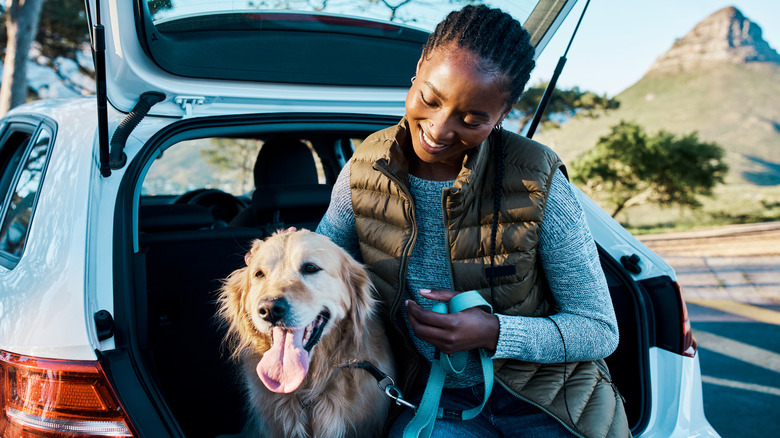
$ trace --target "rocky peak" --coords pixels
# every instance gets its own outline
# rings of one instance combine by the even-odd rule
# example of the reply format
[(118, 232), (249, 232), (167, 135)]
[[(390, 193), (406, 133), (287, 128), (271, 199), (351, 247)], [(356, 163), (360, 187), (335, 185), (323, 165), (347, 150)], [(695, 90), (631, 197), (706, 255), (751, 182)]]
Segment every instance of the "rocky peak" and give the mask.
[(685, 36), (677, 40), (667, 52), (657, 58), (647, 74), (665, 74), (682, 72), (723, 63), (740, 64), (751, 62), (765, 62), (780, 63), (780, 56), (762, 37), (762, 32), (760, 27), (748, 19), (735, 7), (727, 7), (714, 13), (699, 23)]

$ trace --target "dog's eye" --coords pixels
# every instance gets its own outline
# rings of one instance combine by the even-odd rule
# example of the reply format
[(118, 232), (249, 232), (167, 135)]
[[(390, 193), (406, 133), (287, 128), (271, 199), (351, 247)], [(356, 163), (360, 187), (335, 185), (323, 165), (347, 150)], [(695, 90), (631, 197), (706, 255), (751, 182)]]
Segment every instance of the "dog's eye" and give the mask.
[(264, 272), (262, 270), (258, 270), (255, 274), (255, 277), (258, 278), (263, 278), (264, 276)]
[(302, 267), (302, 272), (306, 274), (316, 273), (317, 272), (321, 270), (322, 269), (318, 266), (312, 263), (305, 263)]

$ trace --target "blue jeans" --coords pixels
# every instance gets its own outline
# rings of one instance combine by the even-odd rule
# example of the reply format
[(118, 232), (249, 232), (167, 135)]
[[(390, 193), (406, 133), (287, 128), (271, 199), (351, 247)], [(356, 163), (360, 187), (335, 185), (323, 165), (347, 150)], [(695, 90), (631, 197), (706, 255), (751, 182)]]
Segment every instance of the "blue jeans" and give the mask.
[[(439, 419), (435, 421), (432, 437), (451, 438), (527, 437), (549, 438), (554, 437), (569, 437), (573, 435), (555, 419), (538, 408), (517, 398), (496, 382), (488, 401), (481, 413), (473, 419), (467, 421)], [(445, 408), (460, 409), (468, 409), (478, 405), (483, 401), (484, 385), (480, 384), (472, 387), (460, 389), (444, 389), (439, 406)], [(414, 411), (408, 407), (398, 418), (391, 427), (388, 437), (402, 437), (404, 428), (414, 415)], [(419, 392), (406, 398), (417, 406), (422, 396), (422, 388)]]

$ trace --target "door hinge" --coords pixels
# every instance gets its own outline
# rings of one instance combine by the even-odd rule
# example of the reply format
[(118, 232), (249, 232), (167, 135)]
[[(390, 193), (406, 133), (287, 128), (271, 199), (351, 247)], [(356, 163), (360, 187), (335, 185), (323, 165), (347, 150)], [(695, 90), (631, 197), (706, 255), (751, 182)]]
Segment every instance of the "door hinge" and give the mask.
[(174, 98), (174, 102), (180, 106), (184, 111), (184, 118), (192, 117), (193, 109), (194, 105), (202, 105), (205, 101), (205, 97), (201, 96), (178, 96)]

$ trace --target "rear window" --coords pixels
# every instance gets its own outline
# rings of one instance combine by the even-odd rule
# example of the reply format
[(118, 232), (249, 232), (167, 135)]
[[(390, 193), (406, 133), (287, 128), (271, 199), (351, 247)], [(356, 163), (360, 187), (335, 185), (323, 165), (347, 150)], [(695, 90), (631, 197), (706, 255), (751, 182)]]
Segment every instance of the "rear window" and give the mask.
[(314, 14), (323, 16), (332, 15), (375, 21), (394, 23), (417, 28), (429, 32), (453, 9), (458, 9), (467, 4), (483, 3), (493, 7), (498, 7), (509, 13), (522, 22), (526, 21), (540, 0), (495, 1), (477, 2), (460, 0), (450, 1), (427, 1), (423, 2), (405, 1), (345, 0), (324, 0), (316, 1), (306, 0), (266, 1), (260, 0), (232, 1), (202, 1), (172, 2), (161, 0), (147, 0), (150, 14), (155, 24), (196, 15), (234, 13), (248, 14), (263, 12), (292, 12), (310, 16)]
[[(201, 0), (174, 2), (167, 0), (136, 0), (138, 37), (147, 55), (163, 70), (174, 75), (193, 78), (326, 85), (385, 87), (407, 87), (429, 32), (451, 11), (476, 2), (461, 0), (414, 2), (410, 1), (342, 0), (305, 1), (299, 0), (266, 1), (262, 0), (227, 1)], [(529, 33), (537, 56), (577, 0), (495, 0), (483, 3), (507, 11), (521, 22)]]

